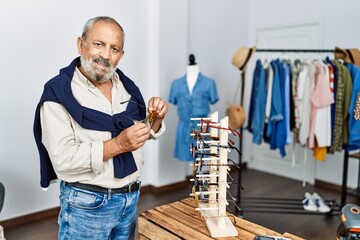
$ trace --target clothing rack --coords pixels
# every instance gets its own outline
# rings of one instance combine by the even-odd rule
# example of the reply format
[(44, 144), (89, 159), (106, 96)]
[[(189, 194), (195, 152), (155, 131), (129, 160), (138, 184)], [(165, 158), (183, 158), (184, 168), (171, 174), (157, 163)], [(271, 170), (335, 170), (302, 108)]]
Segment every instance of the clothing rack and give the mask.
[[(244, 212), (259, 212), (282, 213), (307, 214), (323, 215), (323, 213), (306, 211), (303, 209), (299, 208), (301, 203), (303, 199), (296, 199), (274, 198), (251, 198), (251, 202), (255, 200), (255, 204), (250, 204), (248, 209), (243, 210), (239, 211), (239, 216), (243, 217)], [(341, 52), (336, 49), (272, 49), (260, 48), (256, 49), (255, 53), (260, 52), (276, 52), (283, 53), (287, 52), (302, 53), (330, 53)], [(338, 215), (341, 211), (341, 206), (334, 200), (324, 200), (326, 204), (328, 204), (331, 209), (331, 211), (325, 214), (332, 215)], [(241, 200), (241, 171), (239, 171), (238, 178), (239, 185), (238, 189), (237, 200), (238, 206), (242, 207)], [(241, 72), (243, 82), (241, 92), (240, 101), (240, 105), (243, 106), (243, 101), (245, 81), (245, 75), (246, 69)], [(239, 145), (239, 149), (242, 154), (242, 140), (240, 137)], [(239, 160), (239, 168), (242, 164), (242, 157), (240, 153)], [(296, 202), (297, 208), (289, 207)], [(241, 136), (243, 136), (243, 126), (240, 129)], [(283, 205), (279, 208), (279, 204), (280, 203)], [(244, 200), (245, 204), (247, 201), (245, 198)], [(360, 175), (360, 169), (359, 172)], [(276, 202), (273, 201), (276, 200)]]

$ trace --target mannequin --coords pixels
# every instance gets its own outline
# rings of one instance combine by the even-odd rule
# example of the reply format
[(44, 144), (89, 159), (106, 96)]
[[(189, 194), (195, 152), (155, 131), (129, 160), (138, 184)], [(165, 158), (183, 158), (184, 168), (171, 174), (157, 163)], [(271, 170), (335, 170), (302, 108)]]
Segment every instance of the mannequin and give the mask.
[(217, 92), (215, 80), (204, 75), (199, 71), (199, 67), (196, 63), (194, 54), (190, 54), (186, 74), (172, 81), (168, 101), (177, 107), (177, 114), (179, 118), (178, 127), (177, 125), (174, 152), (174, 157), (180, 161), (193, 162), (194, 159), (189, 149), (189, 147), (194, 141), (191, 135), (191, 130), (197, 128), (195, 121), (190, 121), (190, 118), (206, 118), (210, 111), (210, 104), (215, 104), (219, 98)]
[(189, 90), (190, 96), (192, 93), (192, 91), (196, 83), (198, 76), (199, 72), (199, 67), (196, 63), (194, 54), (190, 54), (189, 57), (189, 63), (187, 67), (187, 70), (186, 79)]

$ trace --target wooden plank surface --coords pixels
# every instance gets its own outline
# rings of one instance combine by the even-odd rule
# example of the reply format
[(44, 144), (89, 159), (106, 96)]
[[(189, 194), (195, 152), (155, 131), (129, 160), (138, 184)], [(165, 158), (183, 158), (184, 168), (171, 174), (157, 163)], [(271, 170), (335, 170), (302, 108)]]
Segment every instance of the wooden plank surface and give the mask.
[(303, 240), (305, 239), (296, 236), (292, 234), (285, 232), (283, 235), (283, 237), (289, 238), (293, 240)]
[(138, 221), (138, 232), (139, 240), (142, 239), (149, 239), (168, 240), (177, 240), (182, 239), (172, 234), (145, 218), (141, 216), (139, 216)]
[[(184, 220), (184, 224), (198, 231), (199, 231), (208, 236), (210, 236), (210, 233), (207, 227), (205, 222), (201, 216), (200, 212), (195, 210), (194, 206), (190, 206), (181, 202), (175, 202), (168, 205), (164, 208), (162, 208), (165, 213), (166, 214), (174, 216), (178, 215), (183, 216), (181, 215), (185, 215), (184, 219), (179, 219), (179, 221), (183, 222)], [(223, 237), (222, 240), (237, 240), (240, 238), (238, 237)], [(187, 219), (189, 219), (190, 218), (189, 222)]]
[(208, 236), (210, 235), (205, 223), (201, 219), (195, 218), (187, 214), (176, 209), (169, 205), (163, 205), (155, 209), (161, 212), (165, 215), (187, 226), (188, 227), (193, 229)]
[(168, 231), (179, 236), (183, 239), (187, 239), (191, 240), (195, 239), (200, 240), (208, 240), (212, 239), (212, 238), (201, 233), (195, 230), (190, 228), (183, 224), (175, 220), (171, 217), (169, 217), (156, 210), (149, 210), (145, 212), (140, 215), (146, 218), (151, 219), (151, 221), (159, 225), (164, 228)]
[(198, 207), (197, 206), (194, 200), (195, 199), (189, 198), (184, 198), (186, 199), (182, 199), (181, 202), (186, 204), (194, 208)]
[(254, 223), (247, 221), (247, 220), (236, 217), (235, 216), (236, 220), (235, 225), (237, 226), (244, 231), (252, 233), (255, 235), (263, 235), (278, 236), (282, 236), (282, 234)]
[(173, 202), (175, 203), (170, 203), (169, 206), (171, 206), (176, 209), (185, 213), (193, 217), (194, 218), (202, 221), (202, 218), (200, 212), (195, 210), (196, 209), (192, 206), (187, 205), (182, 202)]
[(256, 235), (252, 233), (240, 228), (236, 226), (235, 226), (238, 232), (238, 234), (237, 238), (241, 240), (253, 240)]
[[(250, 222), (244, 219), (239, 218), (235, 216), (234, 217), (236, 222), (234, 224), (238, 230), (239, 233), (238, 238), (241, 239), (248, 239), (252, 240), (256, 235), (262, 235), (286, 237), (295, 240), (304, 240), (303, 238), (287, 233), (282, 234), (272, 230), (264, 227), (255, 223)], [(182, 200), (180, 201), (182, 202), (176, 202), (172, 204), (169, 204), (176, 208), (181, 209), (181, 208), (188, 212), (195, 217), (197, 217), (201, 219), (201, 215), (200, 214), (196, 215), (197, 211), (195, 209), (197, 206), (193, 198), (186, 198)]]
[[(197, 206), (193, 198), (186, 198), (186, 199), (168, 204), (159, 206), (154, 209), (149, 210), (140, 214), (138, 227), (139, 231), (139, 237), (146, 237), (143, 239), (154, 239), (158, 240), (167, 239), (187, 239), (191, 240), (195, 239), (199, 240), (203, 240), (211, 239), (209, 231), (200, 212), (195, 210)], [(230, 240), (252, 240), (257, 235), (280, 236), (289, 238), (295, 240), (305, 240), (289, 233), (282, 234), (254, 223), (248, 221), (231, 215), (229, 218), (233, 223), (239, 234), (235, 237), (229, 237), (217, 238), (215, 239)]]
[(148, 238), (145, 236), (141, 234), (138, 234), (138, 240), (150, 240), (152, 239)]
[[(259, 225), (240, 218), (235, 216), (231, 217), (232, 216), (228, 217), (231, 219), (234, 225), (238, 227), (239, 231), (239, 235), (248, 235), (252, 236), (252, 238), (257, 235), (267, 235), (278, 236), (282, 236), (281, 234), (277, 232), (264, 227)], [(193, 215), (197, 214), (193, 212), (197, 212), (195, 209), (196, 205), (194, 200), (191, 198), (187, 198), (180, 201), (185, 205), (182, 205), (177, 202), (177, 206), (179, 209), (184, 208), (184, 211), (186, 211)], [(253, 234), (248, 234), (248, 233), (252, 233)], [(200, 218), (201, 220), (201, 216), (199, 216)], [(183, 206), (186, 205), (187, 207)]]

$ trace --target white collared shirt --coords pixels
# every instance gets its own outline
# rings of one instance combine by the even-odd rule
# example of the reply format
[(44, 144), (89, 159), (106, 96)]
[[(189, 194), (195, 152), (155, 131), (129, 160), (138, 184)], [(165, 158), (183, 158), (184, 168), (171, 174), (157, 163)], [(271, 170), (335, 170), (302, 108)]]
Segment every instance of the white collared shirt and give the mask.
[[(132, 152), (137, 166), (137, 171), (122, 179), (114, 178), (114, 173), (113, 158), (103, 162), (103, 142), (112, 138), (111, 132), (90, 130), (82, 128), (71, 116), (62, 105), (57, 103), (48, 101), (43, 104), (40, 112), (42, 131), (42, 141), (48, 152), (53, 166), (58, 178), (68, 182), (79, 182), (96, 185), (108, 188), (118, 188), (128, 184), (139, 179), (144, 161), (143, 158), (142, 148)], [(112, 103), (110, 103), (104, 95), (76, 68), (71, 84), (72, 93), (76, 99), (82, 106), (103, 112), (107, 114), (112, 115), (125, 111), (128, 103), (121, 104), (119, 103), (129, 100), (131, 96), (125, 89), (117, 74), (113, 79), (112, 96)], [(160, 137), (165, 130), (164, 121), (159, 131), (155, 134), (153, 130), (150, 131), (151, 138), (156, 139)]]

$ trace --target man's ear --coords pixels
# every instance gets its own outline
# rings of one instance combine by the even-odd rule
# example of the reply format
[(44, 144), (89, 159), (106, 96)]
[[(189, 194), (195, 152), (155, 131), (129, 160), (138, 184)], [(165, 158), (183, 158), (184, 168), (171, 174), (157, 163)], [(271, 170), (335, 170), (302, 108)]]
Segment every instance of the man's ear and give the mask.
[(79, 54), (82, 55), (82, 48), (84, 44), (84, 42), (82, 38), (82, 37), (79, 36), (77, 39), (77, 49)]

